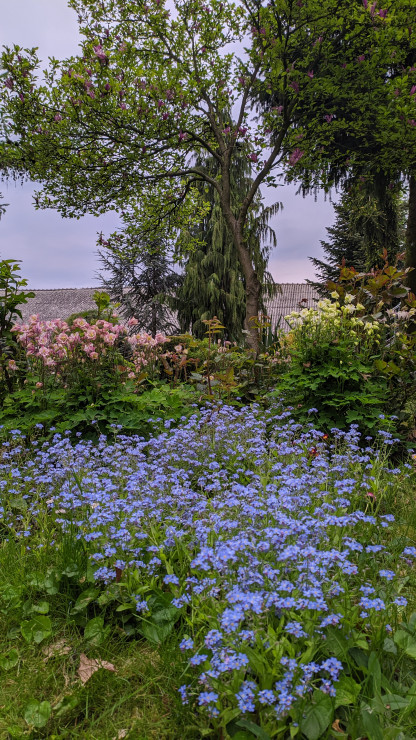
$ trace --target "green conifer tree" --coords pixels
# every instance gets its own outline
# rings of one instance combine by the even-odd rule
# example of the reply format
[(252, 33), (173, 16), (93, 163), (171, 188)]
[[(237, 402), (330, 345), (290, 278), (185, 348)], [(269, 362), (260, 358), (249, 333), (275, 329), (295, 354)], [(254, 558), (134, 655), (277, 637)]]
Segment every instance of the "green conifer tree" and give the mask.
[(368, 183), (356, 183), (352, 186), (345, 188), (340, 200), (334, 207), (336, 218), (333, 226), (327, 228), (329, 239), (321, 243), (326, 259), (310, 258), (316, 270), (316, 281), (308, 281), (322, 296), (327, 294), (326, 285), (327, 281), (338, 281), (341, 263), (360, 271), (368, 271), (381, 264), (383, 250), (386, 249), (390, 259), (394, 260), (395, 256), (404, 249), (404, 226), (406, 218), (405, 196), (393, 189), (381, 177)]
[[(184, 254), (182, 261), (185, 271), (183, 282), (178, 291), (176, 304), (181, 331), (191, 331), (194, 336), (203, 339), (207, 326), (202, 322), (216, 315), (226, 328), (225, 333), (229, 340), (241, 341), (246, 311), (246, 283), (220, 203), (217, 191), (200, 181), (197, 185), (203, 199), (210, 204), (209, 210), (201, 221), (194, 228), (190, 237), (199, 244), (193, 250)], [(272, 294), (275, 288), (274, 281), (266, 269), (270, 251), (276, 244), (276, 234), (268, 225), (269, 218), (278, 211), (282, 204), (267, 208), (262, 204), (260, 191), (251, 206), (246, 229), (246, 239), (262, 290), (260, 309), (264, 311), (264, 295)], [(233, 208), (237, 209), (249, 185), (251, 168), (244, 154), (236, 158), (232, 171), (231, 183)], [(213, 177), (218, 176), (218, 166), (214, 159), (200, 158), (196, 166), (203, 168)]]
[(155, 336), (158, 331), (168, 334), (178, 333), (178, 326), (175, 313), (171, 308), (175, 293), (183, 278), (175, 269), (168, 247), (163, 237), (146, 242), (143, 238), (139, 239), (136, 234), (123, 230), (112, 235), (105, 241), (101, 235), (99, 241), (101, 248), (98, 252), (103, 268), (99, 276), (102, 287), (119, 306), (124, 319), (136, 318), (139, 323), (137, 328), (148, 332)]

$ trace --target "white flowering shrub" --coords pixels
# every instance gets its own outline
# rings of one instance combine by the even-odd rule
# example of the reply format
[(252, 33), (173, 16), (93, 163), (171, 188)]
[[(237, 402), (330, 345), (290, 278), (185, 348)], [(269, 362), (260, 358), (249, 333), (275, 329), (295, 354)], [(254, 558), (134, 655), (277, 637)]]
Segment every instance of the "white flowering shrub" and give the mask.
[(364, 317), (365, 307), (355, 301), (353, 294), (345, 294), (343, 304), (338, 300), (323, 299), (313, 308), (292, 312), (286, 319), (291, 327), (289, 338), (290, 360), (276, 391), (290, 402), (301, 417), (306, 416), (311, 407), (316, 408), (319, 414), (321, 424), (329, 426), (345, 426), (356, 421), (365, 430), (372, 431), (379, 426), (379, 417), (383, 413), (388, 386), (387, 377), (378, 371), (375, 363), (384, 357), (383, 337), (386, 330), (383, 324), (373, 318)]

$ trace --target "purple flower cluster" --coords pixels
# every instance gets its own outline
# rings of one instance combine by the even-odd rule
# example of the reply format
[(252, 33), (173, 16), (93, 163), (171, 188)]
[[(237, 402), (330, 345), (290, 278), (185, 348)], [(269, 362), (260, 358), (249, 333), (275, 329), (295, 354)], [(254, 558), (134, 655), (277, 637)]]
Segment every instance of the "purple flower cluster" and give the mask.
[[(25, 495), (32, 521), (43, 506), (63, 532), (73, 532), (87, 547), (97, 580), (109, 585), (125, 570), (132, 585), (132, 599), (139, 615), (152, 609), (146, 598), (155, 584), (172, 596), (172, 604), (181, 610), (188, 636), (181, 643), (190, 683), (180, 688), (181, 697), (214, 717), (225, 707), (239, 708), (242, 714), (263, 708), (278, 718), (286, 716), (293, 705), (317, 689), (334, 696), (343, 665), (324, 647), (328, 630), (342, 630), (348, 638), (363, 618), (387, 624), (392, 612), (405, 601), (395, 593), (381, 526), (389, 526), (391, 517), (380, 518), (368, 509), (367, 492), (384, 463), (375, 450), (360, 448), (356, 426), (348, 432), (332, 431), (330, 440), (310, 424), (303, 429), (291, 419), (289, 412), (276, 407), (267, 412), (255, 405), (239, 410), (224, 405), (210, 406), (179, 426), (149, 440), (115, 434), (114, 441), (102, 436), (97, 444), (80, 440), (76, 444), (57, 434), (51, 443), (34, 444), (31, 458), (19, 465), (19, 435), (3, 452), (1, 463), (0, 504), (14, 494)], [(3, 504), (2, 514), (7, 525), (31, 537), (24, 516)], [(382, 469), (386, 484), (398, 472)], [(416, 557), (416, 549), (407, 547), (403, 556)], [(359, 571), (365, 566), (365, 579)]]

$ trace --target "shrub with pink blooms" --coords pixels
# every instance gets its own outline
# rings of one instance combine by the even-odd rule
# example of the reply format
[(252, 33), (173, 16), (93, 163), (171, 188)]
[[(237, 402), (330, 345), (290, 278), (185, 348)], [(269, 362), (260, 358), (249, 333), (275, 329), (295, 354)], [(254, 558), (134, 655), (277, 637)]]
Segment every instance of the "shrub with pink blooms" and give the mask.
[(118, 380), (117, 376), (127, 372), (127, 368), (123, 365), (123, 358), (120, 352), (120, 340), (126, 333), (126, 328), (121, 325), (114, 325), (102, 318), (91, 324), (83, 318), (76, 318), (71, 327), (65, 321), (58, 319), (47, 321), (40, 321), (37, 315), (32, 315), (27, 324), (16, 324), (13, 329), (19, 342), (25, 349), (28, 366), (32, 373), (38, 375), (42, 384), (53, 381), (55, 385), (77, 389), (81, 386), (93, 390), (95, 395), (104, 382), (112, 384)]
[(85, 318), (76, 318), (71, 325), (60, 319), (40, 321), (37, 315), (32, 315), (27, 324), (16, 324), (13, 329), (20, 344), (24, 347), (29, 369), (40, 377), (40, 383), (54, 381), (57, 385), (74, 390), (80, 387), (94, 389), (96, 395), (104, 384), (114, 385), (129, 379), (141, 382), (145, 377), (154, 378), (159, 370), (160, 358), (166, 338), (163, 334), (157, 334), (155, 338), (146, 333), (127, 335), (127, 329), (138, 323), (134, 318), (128, 322), (128, 327), (102, 319), (89, 323)]

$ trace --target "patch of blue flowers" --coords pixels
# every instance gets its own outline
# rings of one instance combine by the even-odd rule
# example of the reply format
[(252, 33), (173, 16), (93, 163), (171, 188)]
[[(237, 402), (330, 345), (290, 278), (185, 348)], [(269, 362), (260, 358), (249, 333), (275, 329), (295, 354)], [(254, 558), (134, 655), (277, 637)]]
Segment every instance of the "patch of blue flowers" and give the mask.
[[(301, 716), (306, 703), (319, 692), (335, 700), (341, 686), (345, 692), (345, 668), (348, 648), (365, 647), (387, 630), (406, 603), (383, 539), (384, 528), (389, 526), (393, 517), (376, 513), (383, 492), (376, 490), (381, 468), (386, 491), (399, 471), (386, 468), (382, 452), (360, 446), (359, 434), (353, 425), (347, 433), (334, 429), (329, 438), (310, 424), (305, 428), (294, 422), (289, 412), (278, 406), (267, 411), (257, 405), (240, 410), (222, 405), (211, 405), (177, 427), (149, 440), (115, 434), (113, 442), (102, 436), (98, 444), (56, 435), (51, 443), (33, 443), (32, 455), (21, 464), (18, 431), (9, 447), (4, 446), (0, 464), (4, 500), (12, 494), (25, 496), (33, 523), (42, 505), (64, 533), (76, 531), (76, 538), (86, 543), (96, 580), (110, 587), (122, 578), (138, 620), (152, 616), (152, 594), (157, 587), (178, 611), (182, 625), (180, 643), (187, 679), (179, 690), (184, 703), (192, 703), (196, 710), (227, 722), (242, 714), (258, 718), (268, 728)], [(31, 544), (31, 533), (25, 516), (5, 507), (2, 513), (6, 523)], [(407, 547), (402, 556), (409, 564), (416, 556), (416, 548)], [(386, 432), (381, 443), (391, 445), (392, 438)]]

